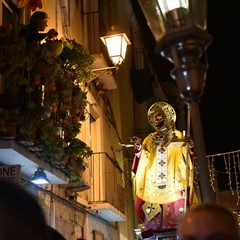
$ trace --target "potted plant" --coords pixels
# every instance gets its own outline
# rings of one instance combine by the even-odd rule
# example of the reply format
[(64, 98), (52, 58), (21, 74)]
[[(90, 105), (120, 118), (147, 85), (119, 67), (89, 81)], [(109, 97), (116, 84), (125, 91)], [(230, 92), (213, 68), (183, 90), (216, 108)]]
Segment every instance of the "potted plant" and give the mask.
[(86, 143), (85, 143), (79, 139), (76, 138), (71, 141), (71, 143), (66, 147), (65, 156), (64, 154), (65, 164), (66, 166), (71, 172), (70, 178), (71, 182), (80, 182), (80, 177), (82, 173), (85, 169), (84, 159), (92, 155), (92, 151), (91, 148), (86, 145)]
[[(43, 161), (47, 161), (54, 166), (62, 168), (69, 177), (76, 180), (78, 175), (76, 169), (80, 167), (85, 157), (89, 157), (92, 153), (91, 149), (77, 137), (81, 127), (81, 121), (85, 119), (85, 109), (87, 104), (88, 80), (93, 76), (89, 66), (93, 63), (94, 59), (83, 46), (74, 40), (67, 39), (62, 43), (63, 49), (63, 53), (56, 55), (45, 45), (41, 45), (37, 43), (27, 43), (21, 38), (24, 47), (24, 56), (21, 61), (12, 66), (4, 65), (4, 70), (3, 74), (6, 86), (10, 81), (14, 87), (9, 88), (10, 93), (16, 100), (13, 105), (13, 109), (17, 109), (18, 114), (17, 131), (16, 139), (30, 141), (41, 149), (39, 156)], [(12, 91), (17, 88), (17, 91)]]

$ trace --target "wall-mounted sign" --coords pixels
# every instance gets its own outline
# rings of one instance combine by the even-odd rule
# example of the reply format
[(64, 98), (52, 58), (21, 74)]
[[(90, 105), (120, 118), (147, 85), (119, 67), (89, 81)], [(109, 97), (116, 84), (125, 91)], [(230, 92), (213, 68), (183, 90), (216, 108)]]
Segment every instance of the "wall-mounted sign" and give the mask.
[(22, 165), (3, 165), (5, 166), (0, 166), (0, 181), (6, 181), (18, 183), (20, 182), (21, 166)]

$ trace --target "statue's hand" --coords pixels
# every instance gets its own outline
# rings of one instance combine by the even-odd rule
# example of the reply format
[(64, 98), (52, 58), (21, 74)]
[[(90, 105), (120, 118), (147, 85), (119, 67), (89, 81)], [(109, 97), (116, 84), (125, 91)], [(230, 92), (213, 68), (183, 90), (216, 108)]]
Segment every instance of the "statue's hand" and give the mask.
[(136, 153), (140, 152), (142, 148), (141, 142), (142, 144), (142, 139), (135, 136), (134, 136), (130, 139), (131, 143), (133, 143), (134, 147), (133, 148), (133, 152)]

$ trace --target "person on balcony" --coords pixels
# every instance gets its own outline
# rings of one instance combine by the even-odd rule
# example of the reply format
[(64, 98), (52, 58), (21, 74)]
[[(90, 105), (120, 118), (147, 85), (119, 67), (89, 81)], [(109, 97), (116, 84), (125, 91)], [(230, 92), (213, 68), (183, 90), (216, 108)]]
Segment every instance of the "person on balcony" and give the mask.
[(135, 175), (136, 209), (139, 218), (144, 224), (144, 230), (142, 233), (143, 237), (149, 237), (158, 232), (176, 229), (179, 221), (184, 214), (186, 206), (194, 201), (193, 180), (193, 166), (190, 151), (190, 143), (189, 139), (185, 138), (181, 132), (176, 129), (175, 125), (176, 117), (176, 113), (173, 107), (169, 104), (165, 102), (156, 102), (148, 109), (148, 120), (150, 124), (156, 131), (149, 134), (144, 140), (142, 144), (135, 140), (134, 149), (135, 155), (132, 170)]
[(35, 11), (30, 18), (30, 23), (21, 27), (19, 31), (19, 36), (23, 36), (27, 41), (35, 41), (40, 42), (45, 39), (47, 38), (50, 39), (56, 38), (56, 37), (58, 34), (55, 29), (51, 28), (48, 32), (44, 33), (45, 30), (48, 25), (48, 18), (49, 18), (47, 13), (42, 11)]

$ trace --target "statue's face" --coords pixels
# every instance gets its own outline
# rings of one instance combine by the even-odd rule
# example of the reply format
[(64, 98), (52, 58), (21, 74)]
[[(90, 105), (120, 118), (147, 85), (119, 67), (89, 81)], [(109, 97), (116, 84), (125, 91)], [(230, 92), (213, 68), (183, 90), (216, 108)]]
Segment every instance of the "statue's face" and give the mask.
[(165, 119), (166, 117), (163, 111), (159, 110), (160, 111), (155, 112), (153, 117), (153, 121), (154, 123), (155, 129), (160, 130), (164, 127), (165, 127)]

